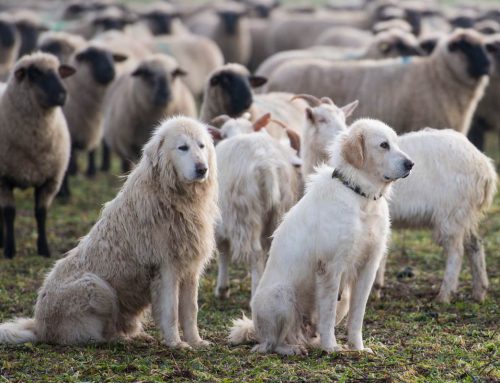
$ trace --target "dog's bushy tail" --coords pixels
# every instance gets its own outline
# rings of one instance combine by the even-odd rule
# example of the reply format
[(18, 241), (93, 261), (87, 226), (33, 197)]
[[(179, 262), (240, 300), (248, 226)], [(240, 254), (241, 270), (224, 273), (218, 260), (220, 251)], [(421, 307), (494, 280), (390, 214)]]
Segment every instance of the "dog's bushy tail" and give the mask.
[(254, 324), (252, 320), (243, 314), (243, 318), (233, 320), (233, 325), (231, 328), (228, 340), (231, 345), (238, 345), (248, 343), (252, 343), (257, 341), (256, 337)]
[(21, 343), (32, 342), (36, 341), (35, 324), (35, 320), (31, 318), (18, 318), (11, 321), (0, 324), (0, 343), (5, 343), (14, 344)]

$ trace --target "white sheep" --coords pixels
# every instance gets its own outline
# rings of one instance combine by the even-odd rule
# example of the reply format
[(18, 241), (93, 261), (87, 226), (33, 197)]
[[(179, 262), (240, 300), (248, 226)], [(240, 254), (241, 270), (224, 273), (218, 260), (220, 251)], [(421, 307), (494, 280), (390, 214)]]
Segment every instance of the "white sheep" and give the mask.
[[(394, 186), (389, 204), (391, 219), (396, 227), (422, 227), (432, 229), (437, 244), (442, 245), (447, 262), (444, 278), (437, 299), (441, 302), (449, 302), (452, 294), (456, 292), (463, 254), (470, 260), (473, 280), (473, 298), (480, 302), (484, 300), (488, 286), (484, 251), (478, 232), (478, 228), (481, 218), (490, 206), (496, 189), (497, 176), (491, 160), (480, 152), (461, 134), (449, 129), (444, 130), (426, 129), (399, 136), (399, 147), (411, 157), (415, 164), (412, 175)], [(344, 119), (338, 119), (336, 108), (330, 108), (330, 118), (324, 116), (326, 106), (317, 100), (313, 109), (309, 112), (314, 118), (309, 117), (303, 142), (304, 176), (312, 172), (313, 166), (329, 160), (328, 144), (341, 132), (347, 129)], [(380, 294), (384, 282), (385, 260), (380, 267), (375, 284), (376, 293)], [(326, 118), (326, 123), (320, 123), (320, 118)]]
[[(70, 146), (70, 137), (61, 107), (65, 104), (67, 94), (61, 79), (74, 73), (74, 68), (60, 64), (54, 56), (43, 53), (36, 53), (24, 57), (16, 63), (10, 76), (6, 88), (0, 98), (0, 206), (3, 218), (0, 222), (0, 243), (4, 248), (4, 253), (7, 258), (12, 258), (15, 254), (14, 223), (16, 210), (13, 189), (35, 187), (35, 213), (38, 231), (37, 249), (39, 255), (50, 256), (45, 227), (47, 210), (60, 186), (69, 160)], [(3, 221), (5, 225), (5, 238), (3, 238)]]
[[(228, 268), (231, 260), (244, 263), (250, 267), (252, 278), (252, 295), (257, 286), (265, 266), (272, 235), (282, 217), (298, 199), (301, 193), (300, 175), (292, 163), (296, 163), (296, 153), (290, 148), (278, 142), (262, 129), (271, 120), (268, 113), (253, 124), (245, 118), (230, 119), (223, 124), (221, 128), (223, 139), (216, 147), (219, 189), (219, 204), (221, 212), (221, 220), (216, 229), (216, 236), (219, 252), (219, 270), (215, 295), (226, 299), (229, 295), (229, 281)], [(246, 135), (242, 132), (252, 132)]]

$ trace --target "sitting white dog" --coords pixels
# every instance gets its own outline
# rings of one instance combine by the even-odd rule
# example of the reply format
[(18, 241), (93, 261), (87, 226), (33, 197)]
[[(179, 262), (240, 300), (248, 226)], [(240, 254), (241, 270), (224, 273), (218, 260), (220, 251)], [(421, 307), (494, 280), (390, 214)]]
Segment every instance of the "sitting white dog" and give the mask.
[(235, 321), (229, 339), (232, 344), (240, 344), (250, 340), (260, 343), (252, 350), (259, 352), (275, 352), (286, 355), (306, 353), (306, 346), (313, 343), (313, 337), (318, 331), (320, 347), (329, 352), (344, 350), (336, 341), (335, 332), (337, 308), (341, 317), (343, 308), (336, 306), (340, 292), (350, 290), (350, 309), (347, 327), (348, 331), (348, 350), (372, 351), (364, 346), (362, 336), (362, 325), (366, 304), (380, 262), (383, 257), (390, 232), (388, 205), (386, 199), (393, 181), (409, 175), (413, 162), (398, 148), (396, 132), (380, 121), (364, 119), (356, 122), (346, 131), (340, 134), (334, 142), (331, 153), (331, 164), (335, 167), (321, 166), (311, 178), (305, 196), (291, 209), (275, 232), (267, 265), (252, 302), (252, 320), (245, 318)]

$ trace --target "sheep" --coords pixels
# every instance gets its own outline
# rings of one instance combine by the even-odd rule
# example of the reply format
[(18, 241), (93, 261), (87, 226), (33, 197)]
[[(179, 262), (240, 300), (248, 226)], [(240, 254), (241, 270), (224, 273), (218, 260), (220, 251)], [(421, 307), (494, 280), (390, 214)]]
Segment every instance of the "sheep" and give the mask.
[[(265, 78), (258, 76), (252, 76), (246, 68), (239, 64), (227, 64), (212, 72), (206, 82), (200, 117), (202, 121), (209, 122), (214, 118), (222, 114), (226, 114), (231, 117), (237, 117), (246, 112), (250, 113), (252, 122), (269, 111), (275, 118), (281, 121), (291, 130), (299, 134), (303, 128), (304, 118), (304, 111), (307, 104), (303, 102), (291, 103), (292, 94), (288, 93), (276, 92), (265, 94), (254, 95), (251, 88), (261, 86), (266, 82)], [(282, 128), (275, 123), (271, 123), (267, 128), (271, 135), (280, 140), (288, 140)]]
[(189, 74), (185, 79), (185, 83), (196, 97), (202, 96), (206, 78), (210, 75), (210, 73), (224, 64), (224, 57), (219, 47), (213, 41), (206, 37), (189, 34), (182, 34), (171, 36), (159, 36), (150, 43), (150, 50), (154, 52), (167, 54), (175, 58), (183, 69)]
[(234, 62), (246, 65), (250, 59), (251, 53), (251, 38), (247, 20), (245, 16), (246, 11), (241, 5), (234, 3), (225, 3), (217, 7), (216, 11), (218, 18), (216, 22), (207, 27), (207, 31), (202, 33), (205, 37), (211, 38), (220, 48), (224, 56), (225, 62)]
[(314, 45), (353, 48), (364, 48), (369, 45), (372, 39), (372, 35), (370, 32), (356, 28), (347, 26), (335, 26), (327, 29), (320, 34), (314, 41)]
[[(275, 71), (270, 78), (266, 90), (326, 95), (340, 103), (345, 103), (355, 98), (360, 100), (361, 106), (355, 111), (355, 116), (368, 116), (382, 120), (396, 129), (399, 133), (422, 129), (425, 125), (441, 129), (448, 128), (467, 134), (473, 114), (489, 80), (490, 61), (482, 43), (482, 36), (473, 30), (458, 30), (442, 41), (431, 56), (422, 58), (350, 62), (331, 63), (324, 60), (303, 60), (282, 65), (279, 71)], [(384, 96), (379, 95), (383, 89)]]
[(382, 32), (372, 38), (371, 42), (364, 50), (360, 51), (349, 49), (342, 49), (331, 47), (314, 47), (304, 50), (295, 50), (280, 52), (273, 55), (263, 62), (255, 73), (260, 76), (269, 77), (283, 64), (292, 62), (294, 60), (309, 59), (313, 58), (317, 59), (334, 60), (375, 59), (383, 59), (383, 58), (415, 56), (423, 55), (424, 51), (420, 47), (419, 41), (411, 34), (398, 30), (389, 30), (391, 31)]
[[(35, 187), (35, 214), (38, 231), (37, 250), (39, 255), (50, 256), (45, 227), (48, 207), (60, 186), (69, 160), (70, 146), (70, 136), (61, 108), (66, 100), (66, 91), (61, 79), (73, 75), (74, 69), (65, 65), (60, 65), (56, 57), (43, 53), (36, 53), (24, 57), (16, 63), (9, 78), (7, 85), (0, 99), (0, 208), (3, 218), (0, 222), (0, 244), (4, 249), (5, 258), (13, 258), (15, 254), (14, 222), (16, 212), (13, 188)], [(5, 223), (5, 232), (2, 228)]]
[(81, 36), (59, 31), (48, 31), (41, 34), (37, 43), (37, 47), (40, 51), (50, 53), (58, 57), (59, 61), (64, 64), (68, 64), (73, 53), (77, 50), (82, 48), (87, 43)]
[(386, 31), (394, 29), (397, 29), (403, 31), (403, 32), (412, 33), (412, 27), (407, 21), (400, 19), (391, 19), (393, 20), (382, 21), (377, 23), (372, 27), (372, 31), (376, 34)]
[(485, 38), (486, 48), (492, 60), (493, 64), (490, 74), (490, 81), (484, 96), (480, 101), (473, 119), (472, 125), (468, 137), (480, 150), (484, 150), (485, 131), (494, 130), (500, 133), (500, 123), (499, 125), (500, 114), (498, 108), (498, 95), (500, 91), (500, 35), (493, 35)]
[(167, 3), (155, 3), (150, 5), (140, 13), (140, 19), (146, 24), (153, 35), (174, 35), (188, 33), (188, 31), (179, 18), (180, 14), (175, 7)]
[(59, 194), (60, 197), (67, 197), (71, 194), (68, 181), (68, 175), (73, 175), (78, 172), (77, 159), (77, 151), (88, 151), (88, 164), (86, 175), (91, 178), (96, 175), (95, 151), (102, 138), (102, 104), (105, 99), (107, 90), (115, 77), (114, 61), (119, 62), (125, 60), (125, 56), (113, 54), (96, 43), (91, 43), (74, 52), (69, 63), (76, 68), (77, 74), (64, 81), (68, 90), (68, 99), (63, 108), (71, 138), (71, 155), (67, 174), (64, 179), (62, 188)]
[[(389, 203), (391, 220), (396, 227), (418, 227), (428, 228), (433, 231), (435, 241), (443, 247), (447, 262), (445, 274), (437, 300), (444, 303), (449, 302), (452, 294), (457, 290), (461, 262), (464, 251), (470, 262), (473, 279), (473, 298), (480, 302), (484, 300), (488, 286), (484, 251), (478, 232), (478, 228), (481, 218), (490, 206), (496, 189), (497, 177), (492, 161), (480, 152), (461, 134), (450, 129), (438, 130), (428, 128), (423, 130), (402, 135), (399, 139), (399, 147), (415, 161), (414, 174), (394, 186)], [(347, 129), (344, 119), (339, 119), (335, 107), (328, 109), (316, 98), (315, 107), (308, 111), (308, 123), (304, 135), (302, 155), (304, 159), (303, 176), (312, 173), (314, 166), (329, 160), (328, 144), (341, 132)], [(375, 293), (379, 295), (384, 283), (385, 259), (381, 265), (375, 284)]]
[[(272, 235), (282, 217), (295, 203), (301, 194), (300, 174), (293, 165), (295, 154), (291, 149), (273, 139), (263, 128), (269, 122), (271, 115), (267, 114), (256, 121), (253, 127), (249, 121), (243, 118), (226, 121), (221, 128), (224, 132), (228, 124), (233, 134), (222, 140), (216, 147), (219, 189), (219, 205), (222, 217), (216, 228), (216, 240), (219, 253), (219, 270), (215, 295), (220, 298), (229, 298), (229, 280), (228, 269), (230, 260), (241, 262), (250, 266), (252, 278), (252, 296), (255, 291), (265, 266)], [(258, 132), (249, 134), (234, 134), (237, 129)]]
[(32, 11), (24, 10), (20, 10), (12, 13), (12, 19), (18, 31), (21, 38), (21, 44), (18, 53), (18, 58), (35, 51), (38, 38), (41, 33), (48, 30), (48, 29), (41, 21), (38, 15)]
[[(140, 158), (142, 147), (149, 139), (158, 121), (168, 116), (181, 115), (192, 117), (196, 117), (196, 107), (194, 98), (180, 77), (187, 75), (179, 66), (175, 59), (161, 54), (155, 54), (142, 61), (132, 72), (123, 74), (113, 85), (110, 90), (111, 97), (106, 110), (104, 120), (104, 140), (107, 147), (118, 154), (122, 161), (122, 172), (128, 172), (131, 162), (136, 163)], [(103, 157), (103, 170), (109, 170), (109, 154), (105, 153), (108, 157)]]
[(10, 17), (4, 14), (0, 14), (0, 80), (6, 80), (13, 65), (15, 64), (20, 46), (21, 40), (15, 26), (10, 19)]

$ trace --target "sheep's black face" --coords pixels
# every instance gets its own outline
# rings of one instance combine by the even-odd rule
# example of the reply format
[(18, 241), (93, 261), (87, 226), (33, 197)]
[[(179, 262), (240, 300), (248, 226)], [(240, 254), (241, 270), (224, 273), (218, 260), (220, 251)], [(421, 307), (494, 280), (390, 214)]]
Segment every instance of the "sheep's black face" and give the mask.
[(491, 63), (486, 51), (482, 44), (477, 43), (473, 43), (463, 39), (459, 39), (461, 40), (451, 42), (449, 45), (450, 52), (458, 52), (462, 53), (465, 57), (467, 61), (467, 70), (469, 75), (473, 78), (480, 78), (480, 77), (488, 74), (490, 69)]
[(170, 88), (166, 73), (160, 73), (144, 67), (140, 67), (132, 73), (132, 76), (138, 77), (145, 83), (147, 87), (150, 91), (151, 98), (154, 105), (159, 107), (163, 107), (167, 106), (170, 101), (172, 97)]
[(468, 16), (458, 16), (450, 20), (450, 23), (453, 27), (457, 28), (461, 28), (465, 29), (474, 27), (474, 19)]
[(408, 44), (403, 41), (398, 40), (395, 44), (395, 48), (399, 55), (402, 56), (421, 56), (423, 55), (423, 51), (418, 47), (411, 45)]
[(60, 57), (60, 56), (62, 52), (62, 47), (61, 43), (54, 41), (50, 42), (48, 42), (39, 46), (40, 51), (52, 54), (56, 56), (56, 57)]
[(256, 4), (255, 11), (256, 13), (259, 18), (268, 18), (272, 10), (272, 8), (263, 4), (258, 4), (257, 6)]
[(92, 75), (94, 79), (98, 84), (103, 85), (107, 85), (113, 81), (115, 77), (115, 70), (114, 63), (112, 55), (108, 52), (94, 47), (90, 47), (76, 56), (77, 61), (89, 63), (88, 64), (90, 67)]
[(241, 16), (241, 14), (235, 12), (231, 12), (225, 11), (223, 12), (219, 12), (219, 16), (220, 16), (224, 26), (225, 30), (225, 31), (228, 35), (232, 35), (236, 34), (237, 27)]
[(101, 18), (97, 18), (93, 23), (94, 25), (104, 31), (113, 30), (123, 30), (127, 24), (126, 20), (118, 18), (103, 17)]
[(225, 95), (226, 102), (225, 102), (227, 110), (223, 112), (232, 117), (236, 117), (240, 115), (250, 107), (253, 101), (252, 91), (248, 77), (229, 71), (222, 71), (210, 79), (210, 85), (220, 87)]
[(437, 44), (438, 40), (436, 39), (425, 39), (427, 40), (423, 40), (420, 44), (420, 46), (424, 52), (428, 55), (432, 54)]
[(151, 31), (154, 35), (162, 35), (171, 33), (171, 27), (172, 21), (174, 16), (163, 12), (153, 12), (144, 16), (148, 22), (149, 27)]
[(21, 36), (21, 45), (19, 53), (19, 57), (32, 52), (36, 49), (36, 46), (40, 32), (44, 31), (46, 29), (39, 26), (34, 25), (29, 22), (21, 22), (16, 24), (16, 26)]
[(0, 42), (3, 48), (10, 48), (14, 45), (15, 41), (15, 27), (12, 25), (6, 22), (2, 21), (0, 21)]
[(33, 65), (25, 69), (25, 76), (30, 83), (37, 89), (38, 100), (41, 106), (48, 109), (50, 108), (64, 105), (67, 97), (67, 92), (58, 74), (52, 70), (44, 71)]
[(88, 7), (83, 5), (79, 3), (75, 3), (70, 5), (65, 9), (63, 18), (68, 19), (72, 19), (81, 17), (87, 10), (88, 12)]

